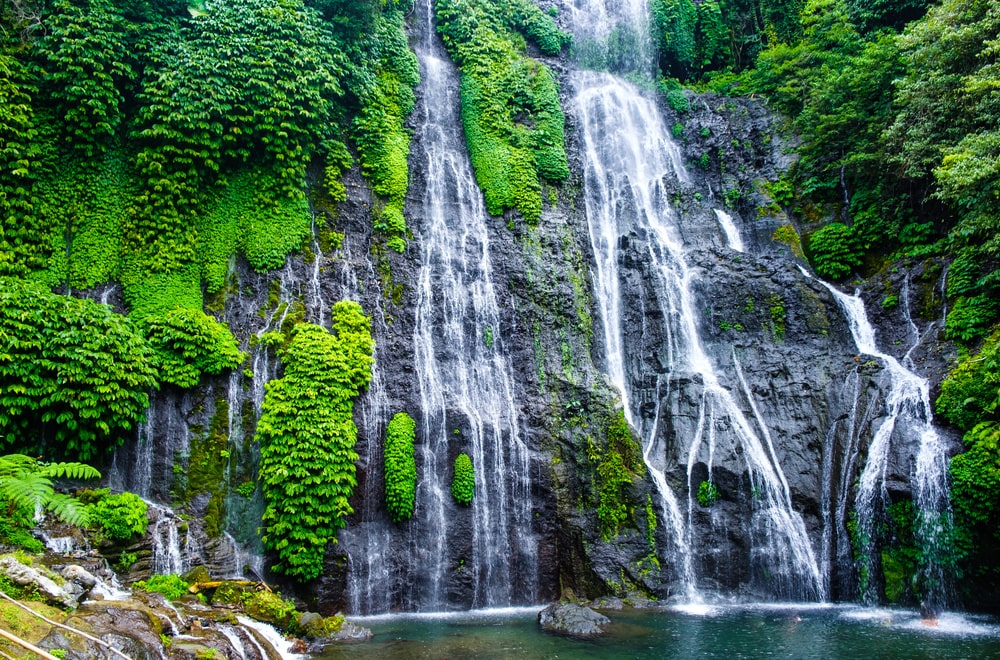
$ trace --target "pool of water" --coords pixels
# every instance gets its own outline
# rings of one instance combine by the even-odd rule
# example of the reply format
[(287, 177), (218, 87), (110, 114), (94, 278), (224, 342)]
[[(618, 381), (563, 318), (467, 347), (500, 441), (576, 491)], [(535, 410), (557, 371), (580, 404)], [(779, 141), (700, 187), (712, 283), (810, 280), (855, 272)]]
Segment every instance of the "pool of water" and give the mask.
[(545, 634), (536, 623), (537, 608), (427, 615), (400, 615), (360, 618), (355, 621), (373, 630), (375, 637), (370, 643), (330, 649), (319, 658), (487, 658), (557, 658), (561, 659), (610, 658), (662, 659), (667, 658), (834, 658), (967, 659), (1000, 658), (1000, 626), (994, 618), (944, 612), (935, 626), (924, 625), (915, 611), (830, 605), (757, 605), (697, 606), (604, 612), (613, 620), (607, 635), (590, 641)]

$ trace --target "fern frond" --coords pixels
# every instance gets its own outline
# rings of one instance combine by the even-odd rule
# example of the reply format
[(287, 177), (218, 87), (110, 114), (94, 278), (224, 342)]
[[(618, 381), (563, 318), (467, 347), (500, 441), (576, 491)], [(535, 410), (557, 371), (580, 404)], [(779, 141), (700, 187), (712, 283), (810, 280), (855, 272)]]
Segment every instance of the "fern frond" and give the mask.
[(11, 476), (22, 471), (31, 471), (35, 469), (37, 465), (37, 461), (33, 458), (22, 454), (9, 454), (0, 456), (0, 477)]
[(47, 463), (39, 465), (38, 472), (45, 476), (53, 478), (88, 479), (97, 479), (101, 478), (101, 474), (97, 469), (83, 463), (71, 462), (61, 462), (59, 463)]
[(34, 472), (22, 472), (14, 476), (7, 476), (0, 478), (0, 494), (15, 502), (26, 504), (36, 509), (44, 506), (54, 493), (51, 481), (46, 477)]
[(60, 493), (52, 493), (46, 505), (46, 509), (51, 512), (65, 522), (72, 525), (83, 527), (87, 526), (89, 522), (89, 511), (87, 507), (74, 498), (68, 495)]

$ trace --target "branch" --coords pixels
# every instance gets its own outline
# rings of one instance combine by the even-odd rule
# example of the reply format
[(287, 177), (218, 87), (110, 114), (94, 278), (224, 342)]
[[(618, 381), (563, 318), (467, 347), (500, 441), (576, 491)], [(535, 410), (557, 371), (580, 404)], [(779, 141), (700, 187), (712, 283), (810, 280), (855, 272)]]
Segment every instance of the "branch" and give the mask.
[[(103, 640), (66, 625), (51, 620), (9, 596), (0, 590), (0, 597), (16, 605), (30, 614), (55, 627), (74, 633), (99, 645), (118, 655), (125, 660), (133, 660), (131, 658), (109, 644)], [(48, 658), (53, 656), (46, 654), (45, 657)]]
[(38, 647), (0, 628), (0, 637), (4, 638), (17, 645), (37, 655), (45, 660), (59, 660), (57, 657)]

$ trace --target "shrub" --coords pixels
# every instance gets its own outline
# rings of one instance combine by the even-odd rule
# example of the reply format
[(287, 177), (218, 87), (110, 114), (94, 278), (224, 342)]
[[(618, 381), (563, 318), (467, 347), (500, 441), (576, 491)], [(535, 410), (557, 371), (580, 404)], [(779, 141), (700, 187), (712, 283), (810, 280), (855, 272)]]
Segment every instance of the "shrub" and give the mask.
[(825, 278), (837, 280), (848, 276), (853, 268), (862, 265), (862, 251), (857, 243), (853, 230), (842, 223), (834, 222), (822, 228), (810, 236), (808, 247), (812, 264), (819, 275)]
[(699, 486), (697, 493), (697, 499), (700, 505), (704, 507), (709, 507), (721, 499), (721, 493), (716, 485), (709, 481), (702, 481)]
[(228, 327), (197, 309), (177, 308), (161, 316), (155, 315), (142, 319), (146, 335), (153, 349), (161, 381), (187, 388), (197, 386), (203, 373), (213, 375), (235, 368), (242, 362), (244, 357)]
[(461, 453), (456, 458), (454, 464), (454, 473), (451, 488), (451, 492), (456, 502), (464, 506), (469, 505), (474, 497), (475, 485), (474, 467), (470, 457), (466, 453)]
[(118, 494), (106, 494), (90, 507), (91, 524), (97, 527), (101, 535), (112, 541), (127, 541), (136, 536), (144, 533), (149, 523), (146, 503), (136, 494), (127, 492)]
[(409, 519), (413, 514), (415, 502), (416, 470), (414, 451), (415, 421), (406, 413), (401, 411), (393, 417), (387, 428), (384, 454), (385, 472), (386, 503), (390, 516), (395, 523)]
[[(39, 287), (16, 279), (0, 279), (0, 337), (4, 338), (0, 358), (0, 443), (85, 461), (123, 442), (134, 425), (142, 420), (149, 403), (149, 391), (156, 383), (150, 347), (128, 318), (113, 313), (109, 307), (94, 302), (53, 294)], [(38, 444), (45, 437), (45, 448)]]
[(160, 593), (169, 600), (176, 600), (189, 593), (189, 589), (191, 585), (178, 575), (174, 574), (154, 574), (148, 580), (134, 582), (132, 588), (152, 593)]

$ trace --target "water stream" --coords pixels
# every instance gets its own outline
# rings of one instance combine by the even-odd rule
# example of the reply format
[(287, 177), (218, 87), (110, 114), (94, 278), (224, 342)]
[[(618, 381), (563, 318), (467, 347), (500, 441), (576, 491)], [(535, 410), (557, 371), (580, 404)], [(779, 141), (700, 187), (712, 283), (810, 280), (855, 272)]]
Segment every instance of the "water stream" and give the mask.
[[(584, 190), (591, 241), (596, 261), (595, 289), (603, 330), (606, 369), (612, 383), (622, 392), (626, 419), (642, 435), (645, 462), (661, 495), (661, 514), (668, 527), (669, 547), (661, 549), (665, 563), (676, 571), (674, 595), (693, 602), (700, 598), (692, 554), (707, 551), (693, 532), (693, 467), (704, 461), (710, 468), (716, 445), (734, 446), (744, 459), (755, 501), (747, 532), (753, 546), (750, 555), (759, 576), (767, 576), (766, 592), (786, 598), (823, 599), (826, 588), (801, 516), (792, 507), (790, 490), (777, 458), (772, 437), (743, 378), (734, 352), (732, 359), (741, 386), (736, 393), (725, 387), (699, 336), (692, 285), (698, 274), (688, 263), (687, 250), (707, 245), (685, 245), (671, 200), (669, 183), (691, 185), (677, 148), (652, 97), (637, 86), (609, 73), (578, 71), (571, 75), (575, 112), (580, 125), (585, 158)], [(634, 242), (655, 281), (655, 304), (664, 319), (665, 346), (661, 347), (667, 369), (657, 376), (656, 396), (680, 396), (682, 387), (694, 387), (697, 408), (694, 432), (677, 437), (661, 426), (659, 407), (652, 416), (639, 414), (642, 401), (633, 365), (635, 348), (627, 345), (624, 314), (622, 262), (624, 247)], [(574, 33), (592, 42), (606, 40), (627, 23), (629, 34), (642, 34), (646, 27), (644, 2), (630, 2), (620, 7), (619, 20), (601, 25), (584, 19), (575, 24)], [(675, 460), (687, 462), (687, 502), (681, 502), (666, 478)], [(595, 16), (608, 9), (604, 1), (576, 2), (580, 16)], [(728, 239), (734, 248), (742, 246), (734, 225)]]
[[(928, 382), (902, 365), (896, 358), (880, 350), (860, 296), (846, 294), (827, 283), (821, 282), (837, 299), (849, 320), (851, 331), (859, 352), (877, 359), (883, 365), (886, 380), (885, 411), (875, 431), (861, 475), (855, 504), (859, 538), (868, 546), (863, 554), (867, 575), (874, 575), (877, 559), (875, 548), (876, 526), (890, 503), (887, 480), (890, 459), (898, 444), (913, 461), (912, 479), (913, 501), (917, 511), (916, 536), (925, 560), (920, 568), (921, 587), (933, 607), (947, 605), (948, 578), (940, 556), (944, 534), (950, 526), (950, 501), (947, 472), (948, 458), (946, 445), (933, 425)], [(877, 602), (877, 585), (870, 581), (863, 595), (865, 602)], [(915, 332), (915, 342), (920, 340), (920, 332)]]
[[(433, 0), (421, 0), (416, 8), (417, 52), (422, 78), (414, 148), (427, 185), (410, 211), (420, 257), (413, 343), (420, 408), (417, 423), (418, 480), (415, 519), (408, 524), (412, 547), (408, 596), (398, 606), (424, 611), (454, 608), (507, 606), (537, 601), (537, 542), (532, 531), (529, 455), (515, 401), (511, 366), (504, 347), (490, 257), (488, 219), (460, 131), (458, 76), (434, 31)], [(450, 491), (454, 459), (461, 452), (470, 455), (475, 469), (475, 496), (468, 510), (455, 504)], [(462, 595), (471, 593), (471, 603)]]

